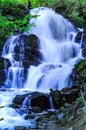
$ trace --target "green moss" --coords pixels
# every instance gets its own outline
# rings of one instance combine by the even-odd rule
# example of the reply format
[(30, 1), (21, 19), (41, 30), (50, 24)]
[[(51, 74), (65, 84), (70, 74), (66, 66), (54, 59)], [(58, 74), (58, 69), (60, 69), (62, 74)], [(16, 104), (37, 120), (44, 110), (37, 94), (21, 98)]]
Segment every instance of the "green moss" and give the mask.
[(80, 60), (76, 66), (75, 65), (76, 72), (80, 72), (84, 70), (86, 66), (86, 60), (81, 60), (81, 62)]

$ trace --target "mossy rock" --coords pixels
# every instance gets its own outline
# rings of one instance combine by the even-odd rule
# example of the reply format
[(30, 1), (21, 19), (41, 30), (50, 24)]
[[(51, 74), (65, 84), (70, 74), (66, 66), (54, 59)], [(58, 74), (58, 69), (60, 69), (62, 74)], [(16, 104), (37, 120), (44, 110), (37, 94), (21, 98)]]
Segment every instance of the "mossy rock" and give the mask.
[(37, 36), (33, 34), (32, 34), (28, 36), (29, 40), (28, 45), (36, 49), (38, 49), (39, 38)]
[(86, 59), (82, 59), (84, 60), (79, 61), (77, 65), (75, 67), (75, 82), (78, 86), (84, 90), (86, 88), (84, 88), (86, 85)]
[(86, 70), (86, 59), (82, 59), (84, 60), (79, 61), (77, 65), (76, 63), (75, 70), (77, 72), (79, 72), (84, 70), (85, 68)]

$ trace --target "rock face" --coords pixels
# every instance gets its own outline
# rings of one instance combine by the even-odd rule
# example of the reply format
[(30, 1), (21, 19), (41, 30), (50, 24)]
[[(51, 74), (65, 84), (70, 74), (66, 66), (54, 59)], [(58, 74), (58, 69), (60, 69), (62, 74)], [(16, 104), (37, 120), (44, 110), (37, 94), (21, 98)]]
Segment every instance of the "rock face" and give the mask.
[(1, 74), (0, 79), (0, 87), (4, 86), (4, 81), (5, 83), (6, 77), (5, 70), (4, 69), (0, 69), (0, 76)]
[(13, 56), (16, 61), (22, 61), (24, 68), (27, 68), (31, 65), (38, 65), (41, 61), (41, 54), (39, 50), (39, 39), (36, 35), (32, 35), (34, 34), (27, 36), (29, 35), (24, 34), (20, 34), (15, 40), (14, 43), (17, 43), (14, 49), (14, 51)]
[(6, 79), (6, 75), (4, 67), (4, 60), (0, 55), (0, 87), (3, 86)]
[[(24, 67), (24, 73), (26, 77), (26, 74), (30, 65), (35, 65), (35, 66), (39, 64), (41, 61), (42, 55), (41, 57), (41, 52), (39, 50), (39, 42), (40, 42), (38, 37), (36, 35), (32, 35), (34, 34), (27, 36), (29, 35), (25, 34), (21, 33), (23, 34), (14, 35), (7, 39), (6, 49), (7, 47), (8, 49), (4, 50), (8, 52), (5, 53), (9, 52), (9, 51), (9, 47), (12, 41), (11, 41), (13, 36), (15, 37), (16, 36), (16, 37), (13, 42), (13, 45), (15, 45), (13, 52), (10, 52), (13, 54), (11, 54), (15, 62), (19, 62), (20, 65), (22, 62), (22, 66), (20, 67)], [(12, 63), (11, 62), (8, 57), (8, 59), (1, 58), (1, 53), (0, 55), (0, 72), (4, 74), (2, 75), (4, 76), (0, 77), (0, 83), (1, 81), (0, 85), (3, 84), (3, 80), (4, 82), (6, 78), (5, 78), (6, 76), (3, 69), (7, 69), (11, 66)], [(9, 42), (9, 46), (8, 44)], [(14, 66), (15, 68), (15, 65)], [(5, 65), (5, 68), (4, 67)]]
[(54, 108), (58, 108), (59, 109), (62, 105), (63, 107), (65, 103), (73, 103), (76, 99), (78, 96), (79, 98), (80, 90), (77, 86), (73, 86), (72, 88), (66, 88), (60, 91), (56, 90), (54, 90), (50, 89), (51, 92), (50, 93), (51, 97), (52, 95), (53, 100)]

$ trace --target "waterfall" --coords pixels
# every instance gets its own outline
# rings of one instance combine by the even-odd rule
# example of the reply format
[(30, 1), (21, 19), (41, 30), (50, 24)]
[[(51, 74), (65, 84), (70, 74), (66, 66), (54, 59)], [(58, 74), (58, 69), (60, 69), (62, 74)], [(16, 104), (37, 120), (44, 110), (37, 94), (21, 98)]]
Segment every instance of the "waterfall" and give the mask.
[[(7, 58), (10, 63), (10, 66), (8, 66), (7, 73), (7, 78), (5, 87), (14, 88), (20, 88), (32, 91), (36, 91), (49, 92), (49, 88), (56, 89), (61, 90), (61, 89), (66, 87), (70, 87), (73, 85), (72, 78), (72, 68), (73, 70), (75, 64), (81, 57), (81, 45), (77, 43), (74, 42), (76, 36), (78, 31), (77, 30), (73, 25), (73, 24), (66, 19), (62, 16), (56, 13), (51, 9), (43, 7), (39, 8), (41, 9), (35, 9), (31, 10), (31, 14), (35, 15), (36, 14), (37, 14), (37, 18), (31, 18), (30, 22), (35, 24), (35, 26), (31, 28), (27, 35), (26, 33), (17, 35), (12, 35), (6, 42), (3, 49), (2, 57), (4, 57), (5, 61)], [(32, 64), (30, 66), (28, 65), (27, 69), (27, 73), (25, 74), (24, 60), (26, 51), (25, 50), (27, 47), (25, 41), (27, 39), (22, 39), (22, 37), (26, 37), (24, 35), (28, 36), (32, 34), (35, 35), (39, 38), (38, 49), (39, 53), (41, 53), (41, 60), (40, 64), (36, 65), (36, 66)], [(29, 55), (28, 61), (30, 61), (30, 57)], [(29, 50), (31, 49), (29, 46)]]
[(36, 14), (36, 12), (38, 16), (35, 20), (35, 18), (31, 19), (30, 23), (35, 23), (35, 27), (32, 27), (29, 32), (30, 34), (34, 34), (38, 36), (40, 40), (40, 49), (39, 49), (42, 54), (42, 63), (36, 67), (35, 66), (31, 66), (28, 70), (28, 73), (26, 82), (24, 86), (24, 88), (28, 89), (32, 91), (36, 90), (46, 92), (51, 88), (60, 90), (65, 87), (69, 87), (73, 85), (72, 78), (72, 70), (75, 64), (81, 57), (81, 46), (78, 44), (74, 42), (75, 38), (75, 37), (77, 34), (77, 29), (75, 28), (74, 27), (72, 23), (71, 23), (60, 15), (55, 13), (53, 10), (47, 8), (41, 7), (40, 10), (36, 9), (31, 10), (31, 14)]
[[(36, 15), (37, 15), (37, 18), (31, 18), (30, 22), (35, 24), (35, 26), (30, 28), (29, 32), (21, 34), (15, 35), (10, 36), (7, 40), (3, 48), (2, 55), (5, 61), (5, 70), (7, 78), (5, 82), (4, 88), (8, 88), (6, 89), (10, 91), (0, 91), (0, 106), (4, 106), (0, 110), (1, 117), (0, 119), (4, 119), (0, 122), (0, 129), (5, 130), (5, 129), (9, 129), (14, 130), (14, 126), (18, 125), (19, 126), (29, 126), (35, 123), (30, 121), (32, 120), (25, 120), (24, 118), (17, 110), (10, 107), (9, 106), (12, 102), (13, 99), (16, 95), (25, 94), (29, 91), (40, 91), (44, 93), (48, 93), (50, 88), (57, 90), (56, 89), (60, 90), (66, 87), (71, 87), (73, 84), (73, 80), (72, 71), (74, 67), (74, 66), (81, 57), (82, 59), (81, 50), (81, 44), (75, 42), (75, 37), (78, 33), (78, 29), (73, 26), (74, 25), (62, 16), (56, 13), (51, 9), (43, 7), (40, 7), (40, 9), (35, 9), (31, 10), (31, 14)], [(31, 98), (26, 97), (22, 105), (26, 105), (31, 108)], [(52, 97), (50, 97), (50, 109), (54, 108), (53, 105)], [(31, 41), (31, 37), (35, 39), (36, 41), (35, 43)]]

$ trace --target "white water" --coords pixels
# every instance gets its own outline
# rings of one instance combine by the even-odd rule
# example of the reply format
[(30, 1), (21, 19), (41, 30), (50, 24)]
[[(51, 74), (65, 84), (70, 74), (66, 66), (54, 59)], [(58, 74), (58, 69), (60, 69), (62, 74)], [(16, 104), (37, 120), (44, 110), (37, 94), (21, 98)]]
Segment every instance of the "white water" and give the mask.
[[(23, 117), (13, 109), (8, 107), (9, 104), (11, 104), (13, 98), (17, 93), (21, 94), (20, 88), (21, 89), (22, 87), (22, 91), (27, 90), (34, 91), (49, 92), (50, 88), (54, 89), (58, 89), (60, 90), (65, 87), (69, 87), (73, 84), (71, 76), (75, 63), (82, 57), (81, 54), (81, 48), (80, 44), (75, 43), (74, 40), (77, 33), (76, 29), (73, 26), (70, 22), (58, 14), (56, 14), (53, 10), (41, 7), (39, 11), (39, 9), (35, 9), (31, 11), (32, 14), (36, 14), (40, 15), (35, 19), (32, 19), (31, 22), (34, 22), (36, 27), (31, 28), (29, 32), (29, 34), (36, 34), (39, 38), (40, 42), (39, 46), (39, 50), (42, 54), (42, 59), (41, 64), (37, 66), (33, 66), (33, 65), (28, 68), (28, 71), (27, 78), (24, 77), (24, 68), (22, 64), (22, 59), (23, 57), (21, 56), (18, 61), (14, 59), (15, 50), (15, 46), (19, 46), (19, 42), (15, 42), (16, 37), (18, 39), (19, 35), (17, 36), (13, 36), (8, 39), (3, 49), (2, 57), (3, 57), (10, 60), (11, 66), (8, 68), (7, 73), (7, 78), (5, 87), (13, 89), (13, 91), (9, 92), (1, 92), (0, 95), (1, 99), (0, 102), (0, 106), (4, 105), (5, 107), (1, 109), (0, 110), (0, 119), (2, 116), (5, 120), (0, 121), (0, 130), (4, 130), (6, 128), (10, 128), (16, 125), (22, 125), (22, 122), (24, 126), (25, 125), (30, 121), (25, 121)], [(20, 54), (24, 55), (24, 44), (22, 40), (22, 45), (20, 45)], [(18, 89), (17, 90), (17, 91), (14, 90)]]
[(36, 9), (32, 10), (31, 13), (35, 15), (36, 11), (38, 16), (37, 19), (32, 19), (31, 22), (32, 23), (34, 22), (36, 27), (31, 28), (29, 32), (31, 33), (29, 34), (36, 34), (40, 39), (40, 51), (42, 54), (43, 61), (41, 62), (43, 63), (36, 67), (32, 65), (28, 71), (28, 73), (27, 80), (24, 86), (24, 89), (28, 89), (32, 91), (36, 90), (45, 92), (49, 91), (50, 88), (57, 89), (61, 90), (61, 89), (65, 87), (72, 86), (72, 80), (70, 76), (75, 63), (81, 58), (81, 49), (80, 45), (75, 43), (74, 40), (77, 33), (77, 32), (71, 23), (65, 19), (60, 15), (56, 14), (55, 12), (50, 9), (44, 8), (42, 7), (40, 10)]
[(50, 105), (50, 109), (54, 109), (53, 101), (52, 96), (49, 97)]

